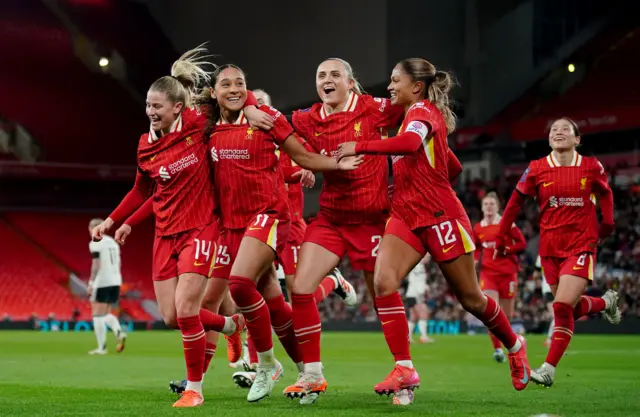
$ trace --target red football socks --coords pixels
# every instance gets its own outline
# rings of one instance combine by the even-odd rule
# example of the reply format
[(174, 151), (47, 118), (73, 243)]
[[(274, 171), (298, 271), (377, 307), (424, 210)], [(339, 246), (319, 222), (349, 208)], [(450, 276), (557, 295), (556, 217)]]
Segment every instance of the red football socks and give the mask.
[(330, 277), (325, 277), (318, 288), (313, 295), (316, 303), (317, 304), (323, 301), (335, 288), (336, 282)]
[(573, 335), (575, 321), (574, 318), (574, 308), (566, 303), (554, 302), (553, 304), (555, 325), (553, 329), (551, 340), (551, 345), (547, 355), (546, 362), (555, 367), (561, 359), (569, 344)]
[(212, 331), (221, 332), (224, 327), (226, 319), (224, 316), (217, 314), (205, 309), (200, 309), (200, 319), (202, 324), (205, 331)]
[(203, 368), (203, 373), (206, 373), (208, 369), (209, 365), (215, 354), (216, 349), (217, 345), (213, 343), (209, 342), (206, 342), (205, 351), (205, 356)]
[(250, 361), (250, 365), (257, 364), (258, 362), (258, 358), (257, 351), (255, 345), (253, 341), (253, 339), (247, 332), (247, 344), (249, 355)]
[(512, 328), (508, 319), (497, 303), (491, 297), (486, 297), (487, 301), (487, 305), (483, 314), (478, 318), (483, 322), (490, 332), (494, 334), (497, 339), (508, 349), (514, 347), (517, 341), (517, 337)]
[(320, 317), (313, 294), (296, 294), (292, 294), (293, 325), (294, 331), (300, 350), (304, 364), (311, 363), (320, 362), (320, 346), (321, 324)]
[(494, 349), (499, 349), (503, 346), (502, 345), (499, 339), (491, 332), (489, 332), (490, 339)]
[(298, 348), (297, 340), (293, 329), (292, 314), (292, 308), (286, 302), (282, 294), (278, 296), (265, 301), (266, 302), (270, 312), (272, 325), (275, 332), (285, 350), (294, 363), (298, 363), (302, 360)]
[(408, 324), (405, 309), (400, 295), (397, 291), (389, 295), (376, 297), (376, 303), (384, 335), (389, 348), (394, 357), (395, 361), (411, 360), (409, 343)]
[(180, 317), (177, 319), (179, 328), (182, 334), (185, 361), (187, 370), (187, 381), (198, 382), (202, 381), (202, 376), (204, 367), (206, 346), (205, 331), (198, 315), (187, 317)]
[(239, 310), (244, 316), (247, 328), (258, 352), (265, 352), (273, 348), (272, 339), (271, 321), (269, 311), (265, 301), (257, 289), (256, 283), (247, 278), (238, 276), (230, 276), (229, 281), (229, 287), (231, 295)]
[(575, 320), (576, 320), (591, 313), (595, 313), (600, 312), (604, 310), (606, 306), (605, 300), (600, 297), (582, 296), (580, 300), (576, 306), (573, 311), (573, 316)]

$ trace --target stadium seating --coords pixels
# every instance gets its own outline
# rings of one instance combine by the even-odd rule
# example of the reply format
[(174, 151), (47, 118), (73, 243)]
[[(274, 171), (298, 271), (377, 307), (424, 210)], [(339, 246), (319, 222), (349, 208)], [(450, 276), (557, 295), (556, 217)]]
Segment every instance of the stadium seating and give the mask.
[[(69, 32), (43, 3), (38, 1), (7, 0), (0, 2), (0, 56), (12, 58), (9, 65), (0, 65), (0, 114), (26, 127), (43, 148), (43, 158), (50, 161), (67, 162), (134, 164), (138, 137), (147, 129), (143, 103), (136, 103), (130, 94), (114, 79), (108, 75), (92, 71), (74, 54), (74, 49), (78, 51), (86, 50), (90, 44), (90, 40), (81, 36), (72, 37)], [(96, 147), (96, 143), (110, 144), (106, 146)]]
[[(23, 232), (71, 271), (75, 273), (83, 280), (87, 280), (90, 274), (91, 260), (88, 247), (90, 240), (88, 229), (89, 222), (94, 216), (85, 214), (10, 212), (5, 214), (5, 219)], [(128, 285), (129, 290), (139, 290), (145, 298), (154, 298), (151, 278), (151, 256), (153, 241), (153, 223), (143, 223), (132, 233), (131, 238), (122, 249), (122, 267), (123, 279)]]
[(34, 313), (40, 318), (47, 318), (52, 312), (57, 319), (70, 319), (76, 302), (69, 291), (65, 286), (68, 281), (68, 273), (61, 267), (40, 252), (31, 244), (13, 231), (7, 224), (0, 220), (0, 251), (2, 255), (2, 268), (0, 268), (0, 281), (3, 287), (0, 293), (0, 316), (8, 314), (14, 319), (26, 320)]

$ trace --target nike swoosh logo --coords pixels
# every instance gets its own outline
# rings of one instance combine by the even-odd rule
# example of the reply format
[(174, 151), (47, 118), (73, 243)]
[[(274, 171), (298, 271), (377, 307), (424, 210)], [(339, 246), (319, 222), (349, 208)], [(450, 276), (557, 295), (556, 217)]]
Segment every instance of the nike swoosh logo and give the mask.
[(522, 359), (522, 364), (524, 371), (524, 375), (522, 379), (519, 381), (523, 384), (527, 384), (529, 380), (529, 375), (528, 375), (524, 359)]
[(199, 263), (196, 261), (195, 263), (194, 261), (194, 266), (202, 266), (206, 264), (207, 263)]
[(258, 230), (262, 229), (262, 227), (249, 227), (248, 231), (249, 229), (249, 231)]
[(219, 266), (214, 266), (213, 270), (214, 269), (217, 269), (222, 268), (228, 265), (217, 265)]
[(324, 132), (314, 132), (314, 136), (316, 137), (320, 136), (324, 134)]
[(573, 269), (574, 270), (580, 270), (584, 268), (580, 266), (578, 267), (574, 266)]
[(250, 320), (251, 319), (246, 319), (246, 323), (249, 323), (254, 321), (258, 319), (259, 317), (260, 316), (256, 317)]
[(153, 161), (155, 159), (157, 155), (154, 155), (150, 157), (150, 161)]
[(384, 325), (388, 324), (394, 321), (395, 320), (388, 320), (390, 321), (383, 322), (380, 324)]
[(298, 344), (304, 344), (310, 341), (308, 340), (304, 340), (306, 341), (298, 342)]
[(443, 253), (446, 253), (455, 247), (455, 244), (447, 248), (443, 248)]
[(547, 187), (553, 184), (555, 182), (545, 182), (544, 184), (543, 182), (543, 187)]

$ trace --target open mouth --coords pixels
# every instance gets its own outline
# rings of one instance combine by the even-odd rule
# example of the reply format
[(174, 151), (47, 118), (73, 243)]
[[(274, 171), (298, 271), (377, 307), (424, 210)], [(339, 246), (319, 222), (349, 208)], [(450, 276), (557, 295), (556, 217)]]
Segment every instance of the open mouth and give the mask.
[(229, 97), (228, 96), (227, 101), (231, 103), (236, 103), (240, 101), (240, 97)]
[(335, 91), (335, 88), (331, 86), (325, 86), (323, 90), (324, 93), (328, 95), (329, 94)]

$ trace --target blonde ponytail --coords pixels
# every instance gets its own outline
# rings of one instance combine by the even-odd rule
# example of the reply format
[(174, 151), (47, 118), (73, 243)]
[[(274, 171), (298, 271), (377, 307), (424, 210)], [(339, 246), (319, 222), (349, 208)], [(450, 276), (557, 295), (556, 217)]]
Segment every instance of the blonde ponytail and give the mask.
[(156, 91), (166, 93), (169, 100), (173, 102), (183, 102), (185, 107), (191, 107), (193, 104), (193, 98), (199, 94), (198, 89), (206, 85), (210, 82), (211, 77), (206, 68), (209, 67), (218, 68), (212, 63), (207, 60), (210, 57), (204, 43), (197, 47), (184, 53), (178, 60), (173, 63), (170, 76), (164, 76), (156, 80), (150, 87), (150, 91)]

